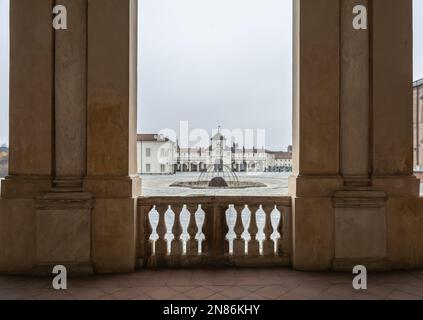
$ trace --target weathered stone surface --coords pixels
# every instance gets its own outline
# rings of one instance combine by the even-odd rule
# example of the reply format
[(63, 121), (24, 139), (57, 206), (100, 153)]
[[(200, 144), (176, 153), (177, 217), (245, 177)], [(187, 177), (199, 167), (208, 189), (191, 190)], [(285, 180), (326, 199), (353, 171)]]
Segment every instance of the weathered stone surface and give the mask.
[(373, 176), (411, 176), (413, 172), (413, 165), (412, 96), (412, 60), (413, 56), (412, 49), (412, 0), (374, 0), (372, 10), (373, 14), (372, 21), (373, 30), (372, 57), (372, 75), (373, 141), (373, 149), (372, 153), (373, 165)]
[(42, 196), (38, 197), (36, 205), (36, 250), (37, 266), (43, 265), (66, 264), (90, 264), (91, 256), (91, 210), (94, 203), (91, 194), (87, 193), (75, 192), (77, 193), (49, 193)]
[(10, 147), (9, 162), (9, 178), (3, 182), (2, 197), (13, 198), (32, 198), (34, 192), (45, 191), (51, 183), (53, 152), (52, 127), (53, 111), (53, 67), (52, 63), (53, 53), (53, 30), (48, 22), (51, 18), (52, 0), (43, 0), (35, 2), (30, 0), (10, 1), (10, 106), (9, 115), (10, 119), (9, 130)]
[(294, 2), (294, 75), (293, 144), (293, 166), (294, 174), (327, 176), (338, 175), (340, 166), (339, 159), (339, 136), (340, 126), (339, 115), (340, 93), (340, 45), (339, 14), (340, 6), (338, 0), (300, 0)]
[(55, 138), (55, 179), (59, 181), (71, 177), (77, 178), (76, 186), (82, 187), (82, 178), (86, 172), (86, 117), (87, 89), (86, 85), (87, 75), (87, 0), (64, 0), (59, 3), (67, 7), (69, 29), (64, 32), (55, 32), (55, 71)]
[(88, 104), (87, 115), (88, 119), (87, 172), (88, 176), (128, 176), (137, 172), (136, 164), (137, 90), (137, 15), (136, 0), (93, 0), (89, 2), (88, 13)]
[(348, 267), (350, 271), (356, 265), (362, 264), (369, 268), (374, 268), (377, 263), (377, 268), (389, 269), (389, 263), (387, 257), (386, 203), (386, 194), (382, 192), (372, 191), (345, 191), (336, 193), (334, 198), (335, 216), (335, 257), (334, 268), (344, 269)]
[(370, 52), (369, 29), (365, 30), (355, 30), (352, 26), (352, 21), (354, 17), (353, 8), (358, 5), (368, 6), (368, 0), (344, 0), (339, 2), (341, 3), (341, 50), (340, 48), (341, 56), (341, 86), (340, 90), (341, 102), (341, 171), (345, 179), (345, 185), (367, 187), (369, 184), (369, 166), (370, 162), (369, 158), (370, 142), (369, 136), (370, 94), (370, 73), (369, 75)]
[(137, 201), (133, 199), (105, 199), (96, 201), (96, 205), (93, 211), (92, 230), (92, 257), (95, 271), (101, 273), (126, 272), (130, 272), (135, 269), (136, 247), (136, 213)]
[(423, 268), (423, 198), (404, 198), (390, 198), (387, 203), (387, 217), (388, 239), (388, 255), (391, 262), (392, 268), (399, 269), (404, 269)]
[(334, 256), (334, 210), (331, 198), (293, 198), (293, 216), (292, 220), (293, 226), (293, 267), (300, 270), (324, 270), (331, 269)]
[(0, 198), (0, 272), (5, 273), (28, 273), (32, 269), (35, 259), (36, 216), (34, 200), (9, 200)]

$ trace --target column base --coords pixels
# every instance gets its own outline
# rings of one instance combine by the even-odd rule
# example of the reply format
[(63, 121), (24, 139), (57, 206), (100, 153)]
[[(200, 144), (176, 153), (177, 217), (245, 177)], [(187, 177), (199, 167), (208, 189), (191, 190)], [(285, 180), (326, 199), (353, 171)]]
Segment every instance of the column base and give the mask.
[(94, 201), (90, 193), (80, 192), (52, 192), (37, 196), (36, 205), (36, 270), (45, 270), (56, 265), (60, 265), (69, 266), (70, 270), (79, 273), (92, 273), (92, 268), (86, 267), (91, 265), (91, 217)]
[(377, 190), (382, 190), (386, 193), (388, 197), (420, 197), (420, 181), (417, 177), (413, 176), (372, 176), (372, 187)]
[(84, 191), (90, 192), (94, 195), (96, 199), (105, 199), (132, 198), (136, 198), (141, 196), (141, 179), (139, 175), (135, 175), (131, 176), (124, 177), (106, 176), (94, 176), (86, 177), (84, 181)]
[(335, 247), (334, 270), (351, 271), (354, 266), (359, 265), (365, 265), (368, 269), (379, 270), (384, 270), (389, 269), (387, 245), (386, 193), (372, 190), (359, 190), (339, 191), (334, 194), (333, 203), (335, 210)]
[(138, 225), (137, 216), (137, 200), (141, 193), (141, 178), (137, 175), (125, 177), (87, 177), (84, 181), (84, 186), (85, 190), (92, 192), (96, 199), (95, 206), (92, 212), (92, 259), (94, 267), (96, 273), (122, 273), (133, 272), (136, 266), (137, 232)]
[(347, 189), (367, 188), (371, 185), (371, 181), (368, 176), (345, 176), (344, 179), (344, 184)]
[(48, 176), (15, 176), (7, 176), (1, 183), (1, 197), (5, 199), (35, 199), (39, 193), (44, 192), (48, 192), (52, 187), (52, 178)]
[(61, 177), (53, 180), (53, 186), (54, 192), (70, 193), (81, 192), (83, 191), (83, 178), (79, 177)]
[(335, 175), (333, 176), (325, 176), (291, 175), (289, 178), (289, 194), (294, 195), (299, 198), (303, 197), (314, 198), (327, 197), (331, 198), (336, 191), (343, 189), (344, 183), (343, 177)]

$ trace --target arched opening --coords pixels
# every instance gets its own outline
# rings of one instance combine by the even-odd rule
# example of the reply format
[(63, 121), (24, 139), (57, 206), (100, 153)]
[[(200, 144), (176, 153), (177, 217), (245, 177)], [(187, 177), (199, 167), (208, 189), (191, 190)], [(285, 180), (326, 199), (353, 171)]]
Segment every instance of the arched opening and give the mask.
[[(275, 153), (284, 153), (292, 162), (292, 153), (288, 147), (292, 142), (292, 0), (270, 0), (265, 2), (257, 0), (205, 0), (201, 1), (169, 0), (139, 0), (139, 14), (138, 129), (139, 133), (162, 134), (175, 144), (175, 148), (169, 147), (169, 152), (176, 153), (172, 161), (189, 164), (180, 166), (174, 177), (153, 177), (147, 176), (143, 178), (143, 196), (154, 196), (177, 195), (177, 189), (169, 187), (169, 180), (176, 182), (189, 179), (213, 165), (218, 172), (225, 166), (238, 174), (241, 180), (248, 180), (248, 172), (254, 172), (256, 180), (269, 180), (279, 178), (285, 182), (291, 173), (266, 168), (276, 168)], [(256, 189), (262, 195), (286, 195), (287, 190), (281, 182), (280, 188)], [(231, 195), (243, 195), (245, 189), (231, 190)], [(203, 196), (216, 191), (204, 190), (195, 191)]]

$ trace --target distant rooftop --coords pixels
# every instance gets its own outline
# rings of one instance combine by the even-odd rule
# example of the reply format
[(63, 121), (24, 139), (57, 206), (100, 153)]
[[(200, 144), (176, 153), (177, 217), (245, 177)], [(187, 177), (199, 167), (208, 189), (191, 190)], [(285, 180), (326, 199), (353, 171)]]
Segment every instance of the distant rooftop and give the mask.
[[(266, 150), (264, 147), (260, 148), (247, 148), (239, 147), (237, 144), (231, 147), (227, 146), (226, 147), (227, 150), (235, 150), (231, 152), (240, 153), (265, 153), (274, 154), (276, 159), (292, 159), (292, 146), (288, 146), (288, 151), (278, 151)], [(170, 141), (173, 142), (172, 140), (159, 134), (137, 134), (137, 141), (142, 142), (166, 142)], [(179, 148), (179, 152), (186, 153), (199, 153), (206, 152), (210, 150), (210, 146), (206, 147), (190, 148)], [(226, 139), (226, 137), (219, 132), (213, 136), (212, 140)]]
[(413, 83), (413, 87), (417, 87), (423, 85), (423, 78), (414, 82)]
[(162, 135), (156, 134), (137, 134), (137, 141), (150, 142), (166, 142), (170, 140)]

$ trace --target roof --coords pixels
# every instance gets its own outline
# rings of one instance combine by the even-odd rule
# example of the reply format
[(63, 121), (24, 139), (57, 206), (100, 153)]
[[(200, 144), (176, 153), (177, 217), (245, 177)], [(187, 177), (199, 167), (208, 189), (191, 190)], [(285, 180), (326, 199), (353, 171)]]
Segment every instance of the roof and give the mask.
[(150, 142), (165, 142), (170, 141), (169, 139), (159, 135), (160, 134), (137, 134), (137, 141)]
[(413, 83), (413, 87), (418, 87), (423, 85), (423, 78), (414, 82)]
[(212, 138), (212, 140), (221, 140), (221, 139), (225, 140), (226, 138), (219, 132), (215, 134)]
[[(201, 152), (207, 152), (211, 149), (209, 148), (180, 148), (180, 152), (188, 153), (186, 152), (190, 151), (191, 153), (195, 153), (200, 151), (201, 149)], [(266, 150), (262, 149), (243, 149), (237, 148), (235, 151), (235, 153), (243, 153), (245, 150), (245, 153), (260, 153), (267, 152)], [(225, 151), (229, 151), (233, 150), (229, 147), (227, 147), (226, 146)]]
[(292, 153), (288, 152), (274, 152), (275, 156), (275, 159), (278, 160), (291, 160), (292, 158)]
[(155, 134), (138, 134), (137, 137), (137, 141), (155, 141), (157, 140), (157, 136), (159, 135)]

